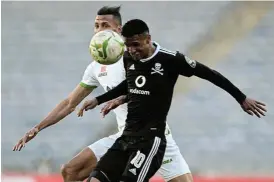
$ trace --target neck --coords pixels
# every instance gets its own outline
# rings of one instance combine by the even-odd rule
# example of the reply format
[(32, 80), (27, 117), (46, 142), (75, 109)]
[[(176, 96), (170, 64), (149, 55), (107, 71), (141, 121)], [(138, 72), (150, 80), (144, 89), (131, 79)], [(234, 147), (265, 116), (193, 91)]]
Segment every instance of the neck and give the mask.
[(147, 57), (151, 57), (154, 53), (156, 49), (155, 44), (154, 46), (152, 42), (149, 50), (148, 55)]

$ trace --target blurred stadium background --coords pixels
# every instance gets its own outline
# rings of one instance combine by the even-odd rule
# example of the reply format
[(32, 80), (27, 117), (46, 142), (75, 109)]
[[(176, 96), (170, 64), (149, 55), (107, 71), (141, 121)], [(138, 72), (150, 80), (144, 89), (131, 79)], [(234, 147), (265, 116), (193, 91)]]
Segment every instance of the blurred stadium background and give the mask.
[[(91, 61), (88, 51), (88, 45), (93, 33), (93, 23), (97, 10), (104, 5), (122, 5), (123, 22), (132, 18), (140, 18), (148, 22), (153, 38), (165, 47), (172, 49), (178, 49), (192, 57), (218, 70), (226, 76), (249, 96), (266, 102), (268, 106), (268, 112), (266, 117), (262, 119), (251, 117), (244, 113), (232, 97), (209, 83), (193, 78), (189, 79), (181, 78), (175, 90), (175, 95), (168, 120), (175, 138), (197, 181), (240, 182), (254, 181), (259, 182), (274, 181), (274, 113), (272, 109), (274, 102), (273, 92), (274, 88), (273, 74), (274, 66), (273, 54), (274, 48), (274, 9), (273, 2), (2, 2), (2, 8), (2, 117), (1, 163), (2, 171), (2, 180), (6, 182), (17, 181), (27, 182), (32, 181), (62, 181), (59, 175), (59, 168), (83, 148), (98, 139), (116, 131), (116, 122), (113, 115), (109, 115), (106, 119), (102, 120), (98, 109), (88, 113), (84, 118), (78, 119), (74, 113), (59, 124), (42, 132), (20, 152), (12, 152), (12, 147), (23, 134), (38, 122), (60, 101), (65, 98), (80, 81), (86, 67)], [(92, 95), (96, 95), (102, 92), (101, 88), (95, 91)]]

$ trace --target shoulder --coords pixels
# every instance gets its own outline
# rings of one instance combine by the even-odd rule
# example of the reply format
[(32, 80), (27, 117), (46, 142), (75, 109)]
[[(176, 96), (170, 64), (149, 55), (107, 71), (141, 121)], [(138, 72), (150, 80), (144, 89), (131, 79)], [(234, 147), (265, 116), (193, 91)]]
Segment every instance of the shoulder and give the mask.
[(183, 56), (183, 54), (182, 54), (178, 51), (169, 49), (162, 47), (161, 46), (158, 52), (158, 58), (164, 63), (169, 64), (173, 62), (175, 62)]
[(185, 60), (190, 59), (187, 56), (179, 51), (172, 50), (165, 48), (161, 47), (159, 50), (160, 55), (166, 59), (171, 60)]
[(95, 61), (91, 62), (86, 68), (86, 70), (92, 70), (95, 66)]
[(91, 74), (96, 66), (97, 66), (98, 63), (95, 61), (93, 61), (86, 67), (85, 74)]
[(178, 52), (179, 51), (176, 51), (164, 48), (165, 47), (160, 47), (159, 49), (159, 53), (163, 56), (167, 57), (171, 57), (171, 58), (176, 56)]

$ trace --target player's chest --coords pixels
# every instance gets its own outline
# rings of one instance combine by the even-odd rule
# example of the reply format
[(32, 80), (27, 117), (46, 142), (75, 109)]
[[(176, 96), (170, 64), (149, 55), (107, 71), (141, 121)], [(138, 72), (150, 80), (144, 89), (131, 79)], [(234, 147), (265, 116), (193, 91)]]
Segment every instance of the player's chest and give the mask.
[(169, 85), (171, 80), (170, 81), (171, 76), (170, 78), (168, 67), (164, 64), (160, 62), (150, 62), (152, 63), (138, 64), (131, 63), (127, 65), (127, 74), (128, 86), (131, 88), (142, 88), (140, 87), (151, 89), (157, 89), (157, 87), (164, 87)]
[(123, 61), (119, 61), (119, 63), (117, 62), (116, 64), (110, 65), (99, 65), (96, 70), (95, 73), (95, 75), (98, 81), (103, 88), (107, 91), (118, 85), (120, 83), (125, 79), (125, 72), (123, 64)]

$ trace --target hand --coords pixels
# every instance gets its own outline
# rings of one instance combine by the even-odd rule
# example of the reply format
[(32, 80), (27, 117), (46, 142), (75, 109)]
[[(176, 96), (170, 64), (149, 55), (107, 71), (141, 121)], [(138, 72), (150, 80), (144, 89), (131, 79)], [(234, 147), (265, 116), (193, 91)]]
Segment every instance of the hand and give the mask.
[(86, 101), (84, 103), (80, 110), (79, 110), (77, 115), (79, 116), (77, 117), (81, 117), (83, 116), (83, 112), (86, 111), (90, 110), (94, 108), (98, 105), (98, 102), (96, 98), (94, 98), (94, 99)]
[(103, 118), (112, 110), (116, 108), (120, 105), (124, 104), (125, 102), (125, 97), (123, 96), (121, 96), (108, 102), (101, 110), (102, 116)]
[(264, 103), (248, 98), (246, 98), (244, 102), (243, 102), (241, 106), (244, 111), (250, 115), (256, 114), (255, 115), (260, 118), (261, 116), (265, 116), (265, 112), (267, 112), (267, 110), (265, 108), (266, 105)]
[(32, 139), (38, 134), (39, 130), (37, 127), (35, 127), (33, 128), (25, 134), (23, 138), (21, 138), (15, 146), (14, 145), (13, 151), (20, 151), (24, 146), (25, 148), (25, 144)]

